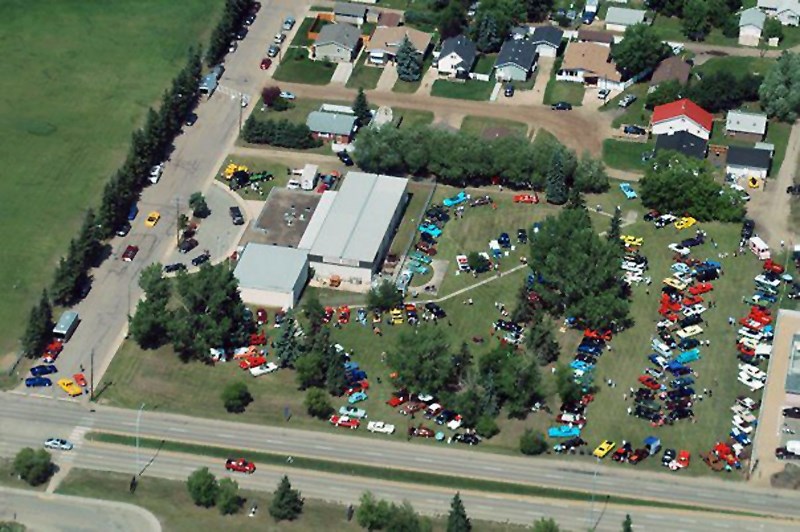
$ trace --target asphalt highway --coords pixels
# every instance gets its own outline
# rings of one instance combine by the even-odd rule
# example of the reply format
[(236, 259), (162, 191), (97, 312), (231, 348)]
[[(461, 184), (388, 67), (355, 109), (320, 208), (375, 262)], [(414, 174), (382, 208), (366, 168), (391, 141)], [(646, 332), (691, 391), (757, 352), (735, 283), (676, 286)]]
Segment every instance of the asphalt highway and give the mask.
[[(367, 464), (382, 467), (398, 467), (436, 473), (584, 491), (595, 491), (599, 497), (608, 494), (653, 500), (656, 507), (661, 502), (691, 504), (724, 510), (737, 510), (800, 519), (800, 494), (791, 491), (755, 488), (743, 483), (713, 478), (692, 478), (671, 473), (639, 473), (634, 468), (561, 460), (528, 458), (484, 453), (452, 446), (419, 445), (382, 440), (380, 434), (368, 439), (333, 433), (313, 432), (282, 427), (269, 427), (151, 412), (145, 410), (141, 416), (140, 433), (142, 437), (187, 441), (201, 444)], [(5, 393), (0, 400), (0, 451), (7, 455), (20, 447), (37, 443), (47, 436), (71, 438), (79, 443), (82, 435), (91, 430), (136, 434), (137, 411), (98, 406), (93, 413), (83, 404)], [(130, 449), (124, 451), (131, 471), (135, 471), (135, 452)], [(32, 432), (36, 426), (45, 427), (44, 431)], [(358, 478), (358, 483), (363, 484), (367, 479)]]

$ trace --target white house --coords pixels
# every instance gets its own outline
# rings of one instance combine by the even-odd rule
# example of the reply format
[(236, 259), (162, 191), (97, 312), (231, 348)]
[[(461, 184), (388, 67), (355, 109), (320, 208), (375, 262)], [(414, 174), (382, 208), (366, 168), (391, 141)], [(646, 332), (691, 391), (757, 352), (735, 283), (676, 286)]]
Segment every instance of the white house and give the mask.
[(727, 113), (726, 119), (725, 134), (728, 136), (734, 136), (745, 140), (760, 141), (765, 137), (767, 126), (767, 117), (765, 114), (731, 110)]
[(732, 146), (728, 149), (726, 163), (726, 172), (740, 178), (748, 179), (754, 177), (762, 180), (766, 178), (771, 164), (772, 154), (769, 150), (765, 149)]
[(739, 33), (738, 44), (746, 46), (758, 46), (760, 41), (766, 18), (766, 14), (757, 8), (750, 8), (743, 11), (740, 16), (739, 27)]
[(627, 27), (640, 23), (645, 22), (646, 11), (642, 10), (616, 7), (613, 6), (608, 8), (605, 20), (605, 29), (612, 31), (624, 32)]
[(800, 23), (800, 0), (758, 0), (757, 7), (761, 10), (769, 17), (773, 17), (780, 21), (782, 25), (798, 26)]
[(458, 36), (449, 38), (443, 42), (437, 62), (437, 69), (440, 74), (445, 74), (451, 76), (459, 76), (466, 77), (469, 73), (474, 65), (477, 55), (477, 49), (475, 43), (462, 34)]
[(655, 106), (651, 120), (651, 131), (653, 135), (669, 135), (681, 131), (686, 131), (705, 140), (709, 140), (713, 126), (713, 115), (690, 100), (684, 98), (667, 104)]
[(601, 44), (588, 42), (570, 42), (565, 51), (561, 68), (556, 74), (556, 80), (581, 83), (617, 91), (622, 91), (633, 83), (634, 79), (623, 81), (621, 73), (617, 69), (615, 64), (610, 59), (610, 47)]

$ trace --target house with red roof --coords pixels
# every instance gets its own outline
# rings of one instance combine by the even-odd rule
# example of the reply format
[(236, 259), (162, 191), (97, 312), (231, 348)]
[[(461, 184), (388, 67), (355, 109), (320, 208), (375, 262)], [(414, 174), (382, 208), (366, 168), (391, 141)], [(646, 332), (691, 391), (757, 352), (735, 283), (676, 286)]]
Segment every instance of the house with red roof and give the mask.
[(709, 140), (713, 125), (713, 115), (690, 100), (685, 98), (667, 104), (656, 106), (651, 119), (652, 135), (669, 135), (683, 130), (705, 140)]

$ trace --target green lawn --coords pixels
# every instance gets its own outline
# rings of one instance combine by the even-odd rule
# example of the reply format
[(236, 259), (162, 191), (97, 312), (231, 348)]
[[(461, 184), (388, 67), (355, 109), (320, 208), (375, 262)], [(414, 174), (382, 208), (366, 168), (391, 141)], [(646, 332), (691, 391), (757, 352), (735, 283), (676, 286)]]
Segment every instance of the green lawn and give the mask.
[(316, 85), (327, 85), (330, 81), (336, 66), (334, 63), (327, 61), (316, 61), (309, 59), (307, 50), (303, 48), (289, 48), (284, 52), (282, 61), (274, 73), (273, 78), (279, 81), (284, 81)]
[(314, 41), (307, 37), (308, 32), (316, 20), (316, 17), (307, 17), (302, 20), (292, 41), (291, 42), (291, 47), (305, 47), (313, 45)]
[(183, 2), (119, 0), (111, 10), (106, 3), (9, 0), (3, 2), (0, 51), (13, 80), (6, 84), (0, 110), (0, 143), (3, 147), (0, 162), (6, 173), (0, 183), (0, 240), (4, 245), (0, 268), (4, 296), (0, 305), (0, 356), (16, 349), (31, 304), (50, 282), (59, 257), (66, 253), (69, 240), (77, 233), (86, 208), (98, 206), (105, 182), (123, 161), (134, 129), (143, 125), (147, 109), (160, 104), (162, 94), (178, 70), (184, 66), (189, 46), (205, 43), (223, 8), (217, 0), (187, 0)]
[(762, 57), (726, 56), (714, 57), (694, 69), (701, 74), (709, 73), (719, 71), (727, 71), (735, 73), (742, 72), (749, 72), (755, 74), (765, 75), (776, 61), (775, 59)]
[(494, 86), (493, 82), (485, 82), (473, 80), (468, 80), (465, 82), (455, 82), (441, 79), (435, 81), (432, 86), (431, 95), (438, 97), (482, 101), (488, 101)]
[(276, 120), (286, 119), (294, 123), (305, 123), (309, 113), (320, 109), (321, 105), (325, 103), (336, 105), (344, 105), (348, 106), (352, 105), (353, 101), (335, 100), (320, 100), (304, 98), (299, 98), (291, 101), (291, 108), (284, 111), (276, 111), (266, 108), (258, 107), (252, 114), (257, 118), (265, 120), (269, 119)]
[(392, 242), (389, 253), (398, 255), (404, 252), (407, 248), (411, 239), (415, 233), (424, 213), (424, 209), (426, 205), (426, 201), (430, 193), (433, 183), (429, 181), (424, 182), (412, 181), (409, 184), (408, 190), (411, 196), (403, 218), (397, 230)]
[(494, 67), (495, 62), (497, 58), (497, 54), (490, 54), (486, 55), (481, 55), (478, 59), (473, 71), (479, 74), (491, 74)]
[(363, 53), (355, 66), (351, 75), (346, 85), (349, 88), (362, 88), (365, 90), (371, 90), (376, 88), (379, 79), (384, 70), (381, 68), (367, 65), (366, 60), (369, 54)]
[(398, 79), (392, 89), (393, 92), (404, 93), (415, 93), (419, 88), (426, 73), (432, 65), (433, 59), (430, 53), (424, 61), (422, 67), (421, 75), (419, 80), (414, 82), (408, 82)]
[[(647, 90), (649, 86), (646, 82), (634, 85), (624, 92), (617, 96), (601, 107), (601, 111), (609, 111), (617, 114), (611, 124), (615, 129), (627, 124), (633, 124), (643, 126), (648, 126), (652, 112), (644, 108), (647, 95)], [(638, 97), (634, 102), (625, 109), (621, 109), (618, 104), (623, 97), (629, 94), (634, 94)]]
[(653, 140), (643, 143), (612, 139), (605, 139), (603, 142), (603, 160), (606, 165), (610, 167), (622, 170), (643, 172), (646, 164), (642, 162), (641, 157), (644, 152), (653, 150), (654, 144)]
[(397, 107), (392, 107), (395, 124), (407, 128), (417, 126), (426, 126), (431, 124), (434, 119), (434, 113), (431, 111), (426, 111)]
[[(681, 20), (675, 17), (666, 17), (658, 15), (652, 25), (659, 30), (660, 36), (663, 40), (677, 42), (684, 42), (688, 40), (683, 30)], [(738, 37), (728, 37), (724, 36), (719, 28), (713, 28), (711, 32), (708, 34), (703, 42), (704, 44), (724, 46), (739, 47), (738, 41)]]
[(561, 101), (570, 103), (574, 106), (581, 106), (585, 91), (583, 84), (574, 82), (562, 81), (556, 81), (554, 77), (548, 82), (545, 90), (544, 101), (544, 105), (551, 105)]
[[(194, 505), (189, 496), (184, 482), (156, 478), (144, 477), (140, 481), (135, 494), (130, 494), (128, 489), (130, 478), (126, 474), (79, 469), (73, 469), (58, 489), (57, 493), (136, 504), (149, 510), (158, 518), (166, 532), (195, 532), (199, 530), (222, 530), (234, 532), (243, 532), (257, 529), (266, 531), (315, 532), (320, 530), (355, 531), (363, 530), (355, 520), (347, 521), (345, 506), (319, 500), (306, 498), (301, 516), (297, 520), (276, 522), (269, 516), (267, 509), (272, 495), (268, 493), (240, 489), (240, 494), (245, 500), (240, 512), (231, 516), (222, 516), (216, 508), (205, 509)], [(473, 529), (488, 532), (521, 532), (527, 528), (510, 524), (472, 520)], [(446, 530), (446, 517), (430, 519), (434, 531), (439, 532)], [(253, 503), (258, 503), (259, 510), (255, 518), (248, 517), (248, 510)]]
[(273, 174), (274, 179), (267, 182), (261, 182), (258, 190), (253, 190), (249, 188), (238, 189), (236, 192), (243, 198), (247, 200), (265, 200), (272, 188), (276, 186), (281, 187), (285, 186), (289, 179), (287, 166), (267, 159), (247, 157), (241, 157), (231, 158), (229, 157), (222, 165), (216, 175), (216, 179), (220, 182), (228, 186), (228, 181), (224, 176), (223, 171), (229, 163), (234, 162), (237, 164), (247, 166), (251, 173), (266, 171)]
[(467, 115), (464, 119), (461, 126), (461, 131), (473, 134), (477, 136), (483, 137), (486, 130), (501, 128), (509, 130), (512, 134), (516, 135), (527, 136), (528, 129), (528, 125), (522, 122), (500, 119), (495, 119), (473, 115)]

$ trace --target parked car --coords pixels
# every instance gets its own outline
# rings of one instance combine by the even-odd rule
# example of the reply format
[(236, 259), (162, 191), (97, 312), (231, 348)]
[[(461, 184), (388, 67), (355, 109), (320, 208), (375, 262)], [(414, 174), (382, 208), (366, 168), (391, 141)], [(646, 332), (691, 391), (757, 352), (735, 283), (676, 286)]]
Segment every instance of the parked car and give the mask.
[(604, 88), (599, 90), (597, 95), (598, 99), (604, 100), (608, 97), (610, 93), (610, 89)]
[(605, 439), (602, 443), (597, 446), (593, 452), (593, 455), (598, 458), (603, 458), (611, 452), (615, 448), (616, 444), (613, 442)]
[(148, 216), (145, 221), (145, 226), (151, 228), (155, 227), (159, 220), (161, 216), (158, 211), (153, 211), (148, 214)]
[(267, 54), (269, 58), (273, 58), (277, 56), (280, 52), (280, 48), (279, 47), (275, 45), (271, 45), (268, 49)]
[(197, 240), (193, 238), (186, 238), (181, 241), (178, 247), (179, 252), (183, 254), (187, 254), (194, 249), (199, 245)]
[(783, 416), (794, 419), (800, 419), (800, 407), (788, 407), (784, 408), (782, 412)]
[(507, 97), (513, 97), (515, 90), (514, 85), (509, 83), (510, 84), (505, 85), (504, 92), (504, 96)]
[(182, 263), (173, 263), (164, 266), (164, 272), (167, 273), (171, 273), (186, 270), (186, 265)]
[(360, 421), (358, 419), (354, 419), (347, 416), (334, 415), (329, 418), (330, 423), (335, 426), (349, 428), (353, 430), (357, 429), (360, 425)]
[(238, 226), (244, 224), (244, 218), (241, 211), (239, 207), (233, 206), (229, 208), (229, 213), (233, 224)]
[(126, 262), (132, 262), (139, 250), (138, 246), (128, 245), (122, 255), (122, 260)]
[(347, 405), (339, 408), (339, 414), (343, 416), (347, 416), (352, 417), (358, 419), (367, 418), (367, 412), (363, 409), (361, 409), (351, 405)]
[(386, 423), (382, 421), (369, 421), (367, 428), (369, 432), (387, 434), (393, 434), (395, 430), (395, 425)]
[(280, 97), (286, 100), (295, 100), (296, 98), (295, 94), (291, 92), (287, 91), (281, 91), (280, 93)]
[(633, 94), (627, 94), (619, 101), (618, 106), (622, 108), (626, 108), (631, 105), (631, 104), (637, 100), (637, 96)]
[(626, 125), (624, 128), (624, 133), (632, 135), (645, 135), (647, 131), (642, 127), (634, 125)]
[(551, 107), (552, 110), (563, 111), (567, 111), (572, 110), (572, 106), (571, 104), (567, 102), (562, 101), (554, 104)]
[(263, 58), (260, 63), (260, 69), (263, 70), (268, 70), (272, 64), (272, 60), (269, 58)]
[(203, 264), (209, 261), (210, 259), (210, 254), (208, 251), (204, 251), (202, 254), (194, 258), (191, 262), (193, 266), (198, 267)]
[(346, 151), (341, 151), (337, 153), (338, 158), (347, 166), (349, 167), (354, 165), (354, 161)]
[(52, 380), (46, 377), (30, 377), (25, 379), (25, 386), (29, 388), (36, 387), (48, 387), (52, 386)]
[(116, 231), (116, 235), (122, 237), (126, 236), (130, 231), (131, 229), (131, 224), (127, 222), (125, 222), (118, 227)]
[(58, 371), (55, 365), (39, 365), (31, 368), (30, 372), (32, 376), (37, 377), (43, 376), (55, 373)]

